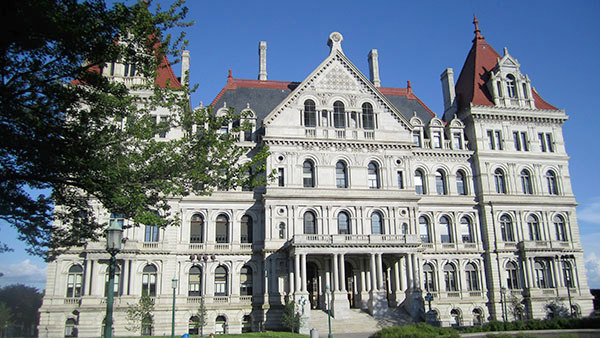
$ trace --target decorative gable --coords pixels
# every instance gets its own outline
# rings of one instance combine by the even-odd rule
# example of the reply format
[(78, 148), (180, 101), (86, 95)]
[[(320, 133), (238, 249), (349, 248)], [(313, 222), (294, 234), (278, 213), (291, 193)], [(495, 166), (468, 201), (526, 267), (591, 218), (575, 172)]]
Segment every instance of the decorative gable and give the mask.
[(507, 48), (504, 48), (504, 57), (498, 58), (497, 65), (490, 72), (490, 78), (486, 84), (496, 106), (511, 107), (518, 107), (535, 108), (535, 103), (529, 78), (520, 72), (520, 65), (517, 60), (510, 55)]
[(397, 109), (345, 56), (341, 48), (341, 33), (331, 33), (329, 43), (331, 50), (330, 55), (276, 107), (263, 120), (266, 136), (284, 133), (301, 137), (355, 140), (381, 139), (375, 135), (382, 135), (384, 139), (409, 141), (412, 128), (409, 122)]

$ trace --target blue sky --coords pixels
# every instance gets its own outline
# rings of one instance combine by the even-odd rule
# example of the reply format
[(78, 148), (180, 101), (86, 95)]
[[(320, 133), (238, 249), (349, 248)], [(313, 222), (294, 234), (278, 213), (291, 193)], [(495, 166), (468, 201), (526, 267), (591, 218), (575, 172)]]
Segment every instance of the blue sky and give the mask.
[[(301, 81), (316, 68), (328, 54), (327, 39), (331, 32), (338, 31), (345, 37), (342, 46), (346, 55), (363, 73), (368, 75), (367, 55), (372, 48), (378, 49), (382, 87), (406, 87), (406, 81), (410, 80), (415, 94), (441, 117), (443, 103), (441, 94), (440, 75), (445, 68), (453, 68), (457, 79), (473, 39), (473, 13), (477, 13), (482, 33), (489, 44), (501, 54), (504, 46), (520, 63), (522, 72), (530, 77), (533, 85), (545, 100), (565, 111), (570, 116), (563, 129), (568, 153), (571, 157), (570, 168), (572, 185), (579, 204), (578, 217), (590, 287), (600, 288), (600, 217), (600, 179), (597, 170), (600, 160), (599, 152), (593, 148), (598, 144), (596, 127), (600, 122), (596, 99), (599, 89), (600, 69), (596, 63), (600, 51), (600, 2), (595, 1), (371, 1), (229, 1), (225, 2), (188, 0), (189, 17), (196, 24), (188, 29), (189, 48), (191, 55), (191, 82), (200, 85), (193, 97), (193, 106), (210, 103), (226, 83), (228, 69), (232, 69), (234, 78), (256, 79), (258, 74), (258, 41), (268, 41), (267, 68), (269, 80)], [(20, 281), (43, 289), (46, 266), (40, 258), (27, 256), (11, 228), (2, 223), (0, 237), (16, 249), (13, 253), (0, 254), (0, 286)]]

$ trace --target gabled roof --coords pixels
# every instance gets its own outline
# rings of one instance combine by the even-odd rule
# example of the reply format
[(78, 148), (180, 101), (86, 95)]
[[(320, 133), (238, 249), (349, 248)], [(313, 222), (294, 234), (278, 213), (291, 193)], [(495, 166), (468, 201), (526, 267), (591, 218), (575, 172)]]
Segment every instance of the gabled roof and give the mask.
[(168, 82), (171, 88), (181, 88), (182, 86), (181, 82), (175, 75), (172, 68), (167, 56), (162, 56), (161, 61), (158, 67), (157, 72), (156, 84), (161, 88), (166, 88)]
[[(473, 23), (475, 24), (475, 36), (472, 47), (468, 54), (460, 74), (455, 87), (456, 95), (456, 100), (459, 111), (469, 106), (470, 102), (474, 105), (491, 106), (495, 105), (491, 94), (486, 85), (491, 70), (496, 67), (498, 60), (502, 58), (485, 40), (480, 31), (478, 25), (478, 21), (475, 16)], [(558, 110), (557, 108), (547, 103), (532, 89), (536, 108), (541, 109), (549, 109)]]

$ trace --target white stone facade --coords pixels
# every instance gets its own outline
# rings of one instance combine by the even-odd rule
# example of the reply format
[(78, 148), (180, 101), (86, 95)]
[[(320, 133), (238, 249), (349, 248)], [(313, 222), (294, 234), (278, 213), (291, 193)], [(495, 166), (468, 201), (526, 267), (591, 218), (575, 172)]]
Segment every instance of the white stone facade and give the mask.
[[(306, 301), (303, 312), (310, 317), (310, 309), (325, 309), (327, 286), (331, 291), (333, 320), (344, 320), (350, 307), (361, 308), (378, 318), (391, 308), (401, 307), (417, 321), (424, 320), (428, 308), (422, 297), (429, 292), (435, 297), (431, 305), (442, 325), (469, 325), (482, 321), (516, 317), (508, 299), (514, 296), (524, 305), (524, 318), (545, 318), (545, 305), (557, 298), (583, 316), (592, 312), (592, 300), (586, 278), (562, 130), (567, 114), (549, 105), (533, 91), (528, 77), (520, 73), (518, 62), (506, 52), (486, 79), (488, 104), (481, 104), (460, 78), (455, 89), (452, 69), (442, 74), (445, 114), (440, 120), (406, 88), (381, 88), (373, 83), (379, 79), (376, 51), (370, 53), (371, 75), (369, 80), (343, 54), (341, 33), (330, 35), (331, 54), (301, 83), (282, 83), (266, 80), (266, 43), (260, 43), (260, 80), (231, 80), (215, 101), (215, 111), (225, 106), (225, 95), (241, 97), (243, 87), (250, 92), (234, 108), (252, 110), (257, 120), (251, 136), (240, 142), (250, 146), (270, 146), (267, 171), (277, 171), (279, 178), (254, 191), (219, 191), (208, 197), (190, 196), (172, 201), (173, 210), (180, 211), (181, 226), (158, 230), (144, 227), (126, 229), (124, 250), (117, 256), (120, 268), (115, 306), (114, 334), (129, 335), (124, 310), (146, 292), (155, 299), (152, 333), (170, 334), (173, 291), (170, 280), (177, 276), (176, 303), (176, 333), (187, 332), (190, 317), (197, 313), (202, 297), (209, 316), (204, 332), (255, 330), (279, 327), (282, 306), (287, 300)], [(108, 257), (103, 243), (90, 243), (84, 248), (75, 248), (48, 265), (47, 287), (41, 312), (39, 337), (63, 337), (67, 323), (75, 328), (79, 337), (100, 337), (105, 310), (104, 292)], [(98, 219), (108, 221), (111, 215), (98, 206)], [(483, 41), (477, 29), (474, 50)], [(467, 106), (458, 99), (471, 95)], [(469, 74), (467, 59), (461, 77)], [(278, 97), (269, 90), (285, 92)]]

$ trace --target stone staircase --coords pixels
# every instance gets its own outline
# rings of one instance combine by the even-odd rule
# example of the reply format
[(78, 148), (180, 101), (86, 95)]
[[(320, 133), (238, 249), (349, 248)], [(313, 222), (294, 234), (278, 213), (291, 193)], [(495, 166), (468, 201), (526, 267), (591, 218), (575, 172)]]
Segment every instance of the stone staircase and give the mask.
[[(365, 338), (385, 327), (400, 325), (405, 325), (413, 323), (413, 321), (409, 314), (402, 308), (389, 308), (381, 318), (374, 318), (369, 314), (358, 309), (350, 309), (349, 314), (349, 318), (341, 320), (337, 320), (332, 317), (331, 319), (332, 335), (343, 337), (343, 334), (354, 333), (365, 333)], [(326, 312), (322, 310), (311, 310), (310, 317), (308, 321), (308, 329), (317, 328), (320, 337), (327, 337), (328, 333), (328, 317)]]

